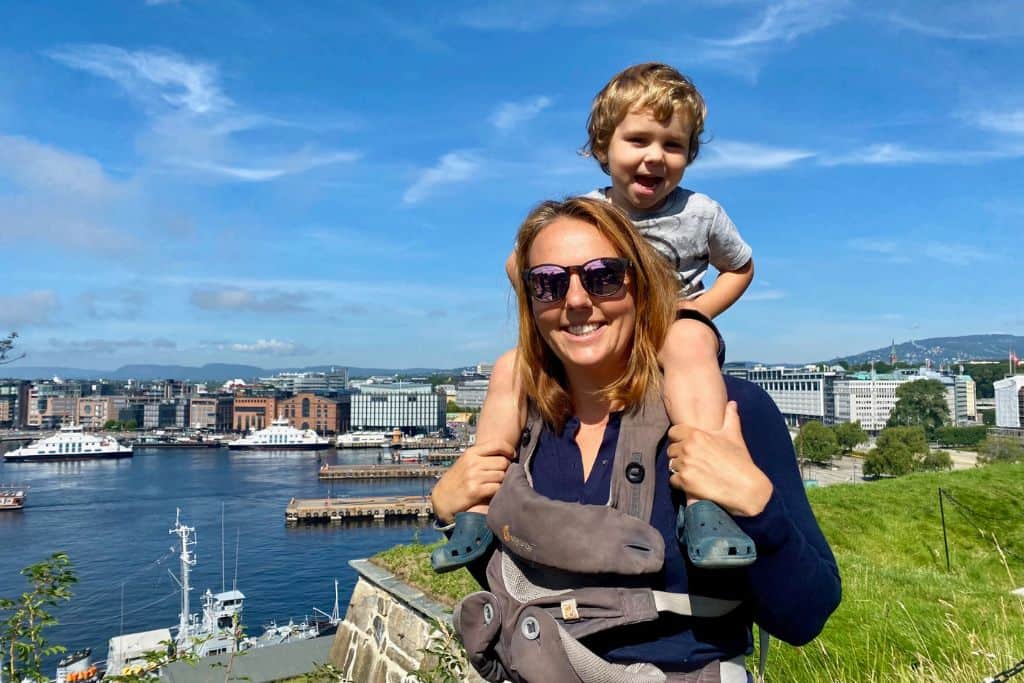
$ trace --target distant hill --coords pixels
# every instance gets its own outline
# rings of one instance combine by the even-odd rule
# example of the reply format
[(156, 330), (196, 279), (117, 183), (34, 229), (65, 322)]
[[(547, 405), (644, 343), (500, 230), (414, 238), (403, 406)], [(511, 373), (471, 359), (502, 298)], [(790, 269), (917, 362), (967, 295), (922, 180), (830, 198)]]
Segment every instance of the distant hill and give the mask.
[[(94, 380), (98, 379), (119, 380), (132, 379), (142, 381), (162, 379), (221, 382), (236, 378), (247, 379), (270, 376), (282, 372), (326, 372), (334, 368), (346, 367), (341, 365), (328, 365), (286, 368), (262, 368), (257, 366), (219, 363), (210, 363), (199, 367), (175, 365), (139, 364), (126, 365), (114, 370), (99, 370), (54, 366), (24, 366), (14, 364), (0, 368), (0, 377), (16, 379), (47, 379), (57, 376), (64, 379)], [(459, 373), (462, 369), (412, 368), (401, 369), (389, 368), (370, 368), (348, 367), (350, 378), (355, 379), (378, 375), (390, 376), (397, 373), (414, 376), (424, 376), (441, 372)]]
[[(927, 358), (934, 364), (972, 360), (1006, 360), (1010, 350), (1016, 350), (1017, 356), (1024, 356), (1024, 336), (1001, 334), (989, 334), (952, 337), (939, 337), (901, 342), (896, 344), (895, 351), (899, 361), (913, 364), (924, 363)], [(891, 349), (887, 346), (856, 354), (832, 359), (833, 361), (844, 360), (852, 364), (866, 363), (872, 361), (888, 362)]]

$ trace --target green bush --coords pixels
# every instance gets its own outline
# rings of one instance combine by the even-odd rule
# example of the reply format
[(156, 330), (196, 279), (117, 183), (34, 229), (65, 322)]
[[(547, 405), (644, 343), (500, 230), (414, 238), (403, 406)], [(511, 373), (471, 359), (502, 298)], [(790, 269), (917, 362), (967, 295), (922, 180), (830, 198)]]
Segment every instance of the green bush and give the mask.
[(956, 447), (975, 447), (981, 444), (985, 440), (987, 433), (987, 428), (983, 426), (962, 427), (944, 426), (937, 429), (935, 435), (935, 439), (941, 446)]

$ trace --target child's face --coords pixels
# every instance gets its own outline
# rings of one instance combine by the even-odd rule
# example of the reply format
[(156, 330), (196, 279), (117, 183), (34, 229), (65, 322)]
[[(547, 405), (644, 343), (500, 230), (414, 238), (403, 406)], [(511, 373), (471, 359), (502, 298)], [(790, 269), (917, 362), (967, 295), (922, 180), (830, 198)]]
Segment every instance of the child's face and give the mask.
[(667, 122), (660, 122), (647, 110), (635, 110), (628, 113), (615, 129), (608, 147), (606, 163), (612, 180), (611, 200), (619, 207), (631, 211), (653, 211), (661, 208), (670, 192), (680, 183), (687, 164), (689, 140), (692, 126), (688, 116), (677, 110)]

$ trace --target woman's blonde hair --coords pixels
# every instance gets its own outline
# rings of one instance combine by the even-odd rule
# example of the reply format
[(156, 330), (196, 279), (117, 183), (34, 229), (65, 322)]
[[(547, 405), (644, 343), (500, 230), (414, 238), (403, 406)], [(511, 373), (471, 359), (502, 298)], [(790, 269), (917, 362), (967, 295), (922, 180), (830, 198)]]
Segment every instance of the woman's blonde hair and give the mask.
[(618, 254), (630, 260), (627, 282), (635, 302), (635, 317), (631, 351), (621, 376), (603, 389), (603, 397), (611, 402), (621, 402), (627, 410), (640, 407), (648, 390), (660, 386), (661, 374), (656, 358), (674, 318), (678, 286), (664, 258), (653, 249), (637, 231), (628, 217), (609, 202), (580, 197), (559, 201), (551, 200), (543, 202), (533, 209), (523, 222), (517, 234), (514, 252), (517, 277), (512, 278), (518, 302), (518, 372), (525, 395), (535, 403), (543, 419), (560, 431), (574, 411), (563, 364), (541, 336), (535, 323), (531, 297), (521, 272), (529, 266), (529, 252), (537, 234), (559, 218), (575, 219), (592, 226), (614, 246)]
[(614, 76), (594, 98), (587, 124), (588, 138), (580, 152), (585, 156), (595, 156), (604, 171), (608, 173), (607, 157), (609, 145), (616, 128), (631, 111), (649, 110), (657, 121), (665, 124), (677, 111), (686, 114), (690, 125), (687, 165), (698, 157), (707, 113), (705, 101), (693, 83), (676, 69), (666, 64), (651, 62), (630, 66)]

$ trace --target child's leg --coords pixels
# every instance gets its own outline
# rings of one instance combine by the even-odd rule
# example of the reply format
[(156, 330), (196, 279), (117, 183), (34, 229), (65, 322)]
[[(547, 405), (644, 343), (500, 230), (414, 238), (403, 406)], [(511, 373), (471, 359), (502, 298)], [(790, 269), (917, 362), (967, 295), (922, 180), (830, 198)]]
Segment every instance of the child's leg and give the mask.
[[(698, 320), (682, 318), (673, 323), (659, 355), (665, 378), (664, 398), (669, 418), (673, 424), (684, 424), (706, 431), (716, 431), (722, 429), (728, 397), (719, 363), (719, 338), (709, 326)], [(680, 510), (677, 531), (681, 542), (685, 540), (688, 555), (694, 564), (709, 569), (749, 565), (756, 556), (754, 543), (725, 511), (710, 501), (698, 501), (687, 494), (687, 508)]]
[(722, 428), (727, 400), (727, 393), (718, 360), (718, 337), (709, 326), (697, 320), (682, 318), (672, 324), (659, 355), (664, 374), (664, 399), (671, 424), (684, 424), (706, 431), (715, 431)]
[[(495, 364), (490, 380), (486, 397), (477, 426), (476, 443), (503, 441), (514, 447), (518, 442), (527, 415), (516, 368), (517, 351), (511, 350), (502, 355)], [(439, 573), (453, 570), (470, 563), (483, 555), (493, 541), (493, 535), (486, 525), (486, 515), (489, 506), (485, 503), (476, 505), (463, 512), (456, 513), (454, 523), (448, 543), (435, 549), (431, 556), (432, 567)]]
[[(509, 350), (496, 361), (491, 375), (487, 393), (478, 421), (476, 433), (476, 442), (502, 441), (514, 446), (518, 444), (525, 421), (525, 402), (522, 398), (521, 388), (516, 371), (517, 350)], [(487, 513), (488, 505), (478, 505), (468, 509), (471, 512)]]

